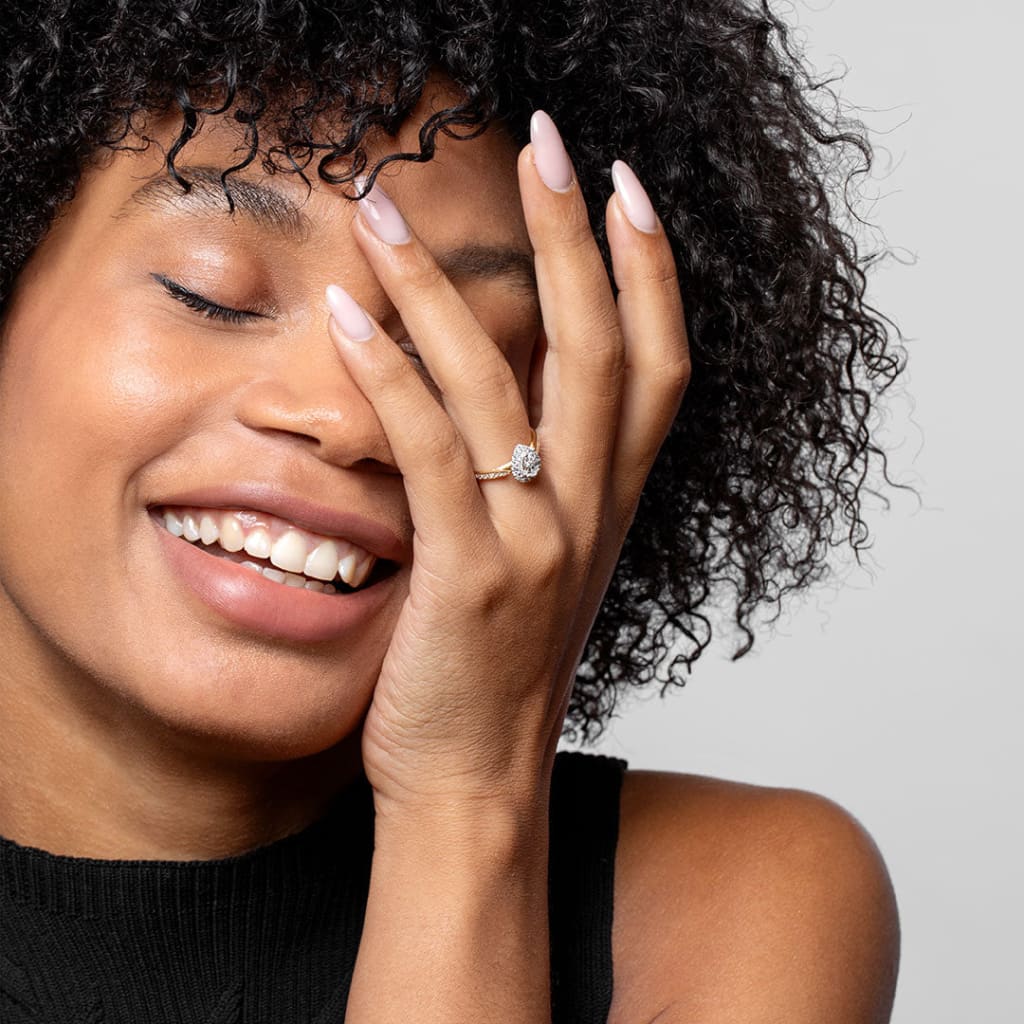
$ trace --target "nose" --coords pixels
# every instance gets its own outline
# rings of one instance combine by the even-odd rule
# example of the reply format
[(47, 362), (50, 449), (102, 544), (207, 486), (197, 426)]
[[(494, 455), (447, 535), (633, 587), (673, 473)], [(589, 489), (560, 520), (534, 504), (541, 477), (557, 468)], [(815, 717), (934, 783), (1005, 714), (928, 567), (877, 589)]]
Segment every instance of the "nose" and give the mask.
[(398, 470), (385, 433), (375, 411), (350, 376), (327, 331), (327, 310), (313, 314), (306, 326), (282, 334), (258, 354), (252, 353), (259, 371), (250, 374), (237, 395), (234, 417), (246, 427), (264, 434), (280, 435), (286, 442), (302, 446), (319, 459), (339, 467), (397, 474)]

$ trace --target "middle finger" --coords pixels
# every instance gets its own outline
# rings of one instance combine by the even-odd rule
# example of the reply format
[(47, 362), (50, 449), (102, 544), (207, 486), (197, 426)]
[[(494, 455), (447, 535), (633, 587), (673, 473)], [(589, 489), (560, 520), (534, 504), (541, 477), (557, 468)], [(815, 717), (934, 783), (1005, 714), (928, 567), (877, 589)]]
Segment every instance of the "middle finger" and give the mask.
[(551, 436), (552, 476), (564, 494), (595, 495), (594, 481), (605, 481), (612, 459), (622, 392), (625, 355), (621, 327), (609, 277), (589, 222), (587, 207), (556, 126), (546, 112), (536, 111), (531, 120), (531, 145), (521, 151), (518, 163), (519, 181), (527, 227), (535, 253), (539, 295), (548, 345), (543, 384), (544, 408), (540, 426), (543, 437)]

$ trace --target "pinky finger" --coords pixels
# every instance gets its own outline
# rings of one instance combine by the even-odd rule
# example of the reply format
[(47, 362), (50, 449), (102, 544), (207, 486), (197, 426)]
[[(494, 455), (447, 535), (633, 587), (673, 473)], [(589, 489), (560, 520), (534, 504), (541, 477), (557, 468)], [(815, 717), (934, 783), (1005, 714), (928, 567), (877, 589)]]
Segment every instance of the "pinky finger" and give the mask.
[(613, 479), (619, 481), (621, 497), (630, 514), (652, 464), (677, 413), (690, 377), (690, 359), (683, 307), (673, 254), (667, 237), (639, 180), (626, 163), (617, 160), (613, 168), (615, 190), (608, 203), (606, 222), (618, 295), (617, 302), (626, 348), (625, 377), (618, 435), (613, 463)]

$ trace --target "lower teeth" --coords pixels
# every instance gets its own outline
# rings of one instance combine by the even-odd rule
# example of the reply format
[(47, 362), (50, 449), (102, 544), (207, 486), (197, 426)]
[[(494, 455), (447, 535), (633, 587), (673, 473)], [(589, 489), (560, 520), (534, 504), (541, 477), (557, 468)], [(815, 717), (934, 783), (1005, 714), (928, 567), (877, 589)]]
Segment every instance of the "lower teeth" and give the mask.
[(194, 542), (197, 547), (217, 557), (225, 558), (259, 573), (271, 581), (295, 588), (302, 588), (316, 592), (334, 594), (339, 591), (334, 585), (300, 575), (283, 571), (275, 567), (262, 565), (254, 561), (234, 557), (216, 544), (206, 545), (199, 542)]
[(311, 580), (299, 575), (288, 573), (272, 567), (265, 567), (251, 561), (241, 561), (241, 565), (253, 569), (272, 581), (296, 588), (303, 588), (314, 591), (333, 594), (337, 592), (335, 587), (331, 584), (316, 580)]

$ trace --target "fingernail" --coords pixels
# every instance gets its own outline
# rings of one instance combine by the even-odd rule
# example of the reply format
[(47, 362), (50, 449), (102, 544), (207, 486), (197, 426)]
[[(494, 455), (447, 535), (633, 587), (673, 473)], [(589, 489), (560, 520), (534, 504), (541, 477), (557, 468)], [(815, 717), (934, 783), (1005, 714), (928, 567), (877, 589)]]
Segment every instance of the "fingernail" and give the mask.
[[(375, 183), (368, 195), (359, 200), (359, 209), (368, 225), (381, 240), (389, 244), (404, 244), (410, 240), (411, 234), (407, 224), (395, 205), (379, 185)], [(356, 184), (361, 191), (365, 185), (365, 180), (360, 178)]]
[(612, 166), (611, 174), (616, 192), (628, 219), (638, 230), (651, 234), (656, 233), (658, 225), (658, 218), (646, 192), (633, 170), (623, 160), (615, 160)]
[(534, 164), (541, 178), (550, 189), (557, 192), (565, 192), (569, 190), (573, 179), (572, 167), (559, 132), (550, 116), (542, 110), (536, 110), (530, 119), (530, 132)]
[(374, 335), (375, 329), (366, 314), (356, 300), (340, 287), (334, 284), (329, 284), (325, 292), (326, 300), (331, 313), (344, 335), (351, 341), (367, 341)]

